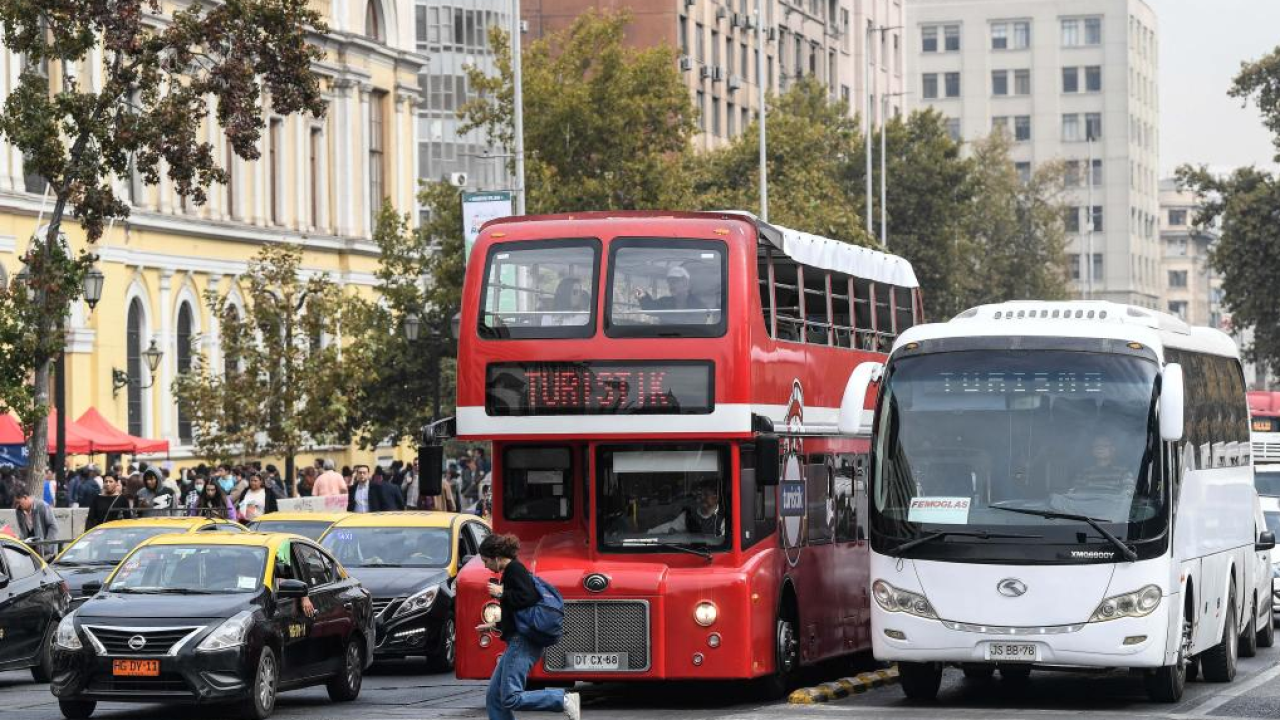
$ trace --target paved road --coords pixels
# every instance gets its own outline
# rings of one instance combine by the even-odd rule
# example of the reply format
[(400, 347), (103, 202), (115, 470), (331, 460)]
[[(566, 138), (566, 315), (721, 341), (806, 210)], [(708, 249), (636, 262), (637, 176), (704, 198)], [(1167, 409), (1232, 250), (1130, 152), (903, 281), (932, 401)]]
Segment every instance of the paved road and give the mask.
[[(1018, 720), (1056, 720), (1070, 714), (1091, 720), (1274, 720), (1280, 717), (1280, 648), (1272, 648), (1251, 659), (1241, 659), (1239, 677), (1230, 685), (1191, 683), (1182, 704), (1168, 706), (1148, 703), (1140, 679), (1121, 672), (1095, 673), (1036, 672), (1026, 684), (966, 681), (958, 671), (948, 670), (937, 704), (907, 702), (897, 687), (883, 688), (826, 705), (804, 706), (756, 703), (735, 686), (699, 685), (664, 686), (659, 693), (651, 686), (593, 686), (584, 688), (584, 716), (592, 720), (652, 719), (657, 720), (762, 720), (846, 718), (854, 720)], [(483, 718), (483, 683), (460, 681), (446, 675), (426, 675), (415, 662), (374, 667), (356, 704), (339, 706), (329, 703), (322, 687), (281, 695), (275, 717), (284, 720), (388, 720), (428, 718)], [(62, 717), (46, 686), (30, 682), (27, 672), (0, 673), (0, 720), (57, 720)], [(103, 703), (93, 717), (153, 720), (220, 720), (226, 715), (217, 708), (175, 709), (171, 707)], [(525, 718), (557, 717), (530, 713)]]

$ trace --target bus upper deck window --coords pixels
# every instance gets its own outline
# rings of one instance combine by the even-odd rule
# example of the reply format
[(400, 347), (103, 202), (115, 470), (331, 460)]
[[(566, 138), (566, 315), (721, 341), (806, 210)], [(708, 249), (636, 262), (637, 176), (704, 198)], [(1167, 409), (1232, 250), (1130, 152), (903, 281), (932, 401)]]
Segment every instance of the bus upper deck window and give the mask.
[(491, 246), (486, 265), (484, 291), (478, 331), (482, 337), (519, 339), (528, 338), (585, 338), (594, 334), (600, 248), (598, 240), (529, 240)]
[(714, 241), (651, 239), (626, 239), (615, 241), (612, 246), (609, 311), (607, 333), (613, 337), (712, 337), (722, 335), (725, 328), (725, 271), (726, 255), (724, 243)]

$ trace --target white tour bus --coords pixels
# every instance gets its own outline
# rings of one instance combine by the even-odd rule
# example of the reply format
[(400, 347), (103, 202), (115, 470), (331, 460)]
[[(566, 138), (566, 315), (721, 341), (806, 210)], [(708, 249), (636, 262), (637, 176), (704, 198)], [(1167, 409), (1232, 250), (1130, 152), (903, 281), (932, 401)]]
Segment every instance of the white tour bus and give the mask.
[[(903, 690), (912, 698), (935, 698), (944, 666), (958, 666), (971, 678), (988, 678), (997, 667), (1005, 680), (1026, 679), (1033, 666), (1138, 669), (1153, 700), (1178, 701), (1189, 673), (1225, 683), (1234, 677), (1237, 654), (1273, 642), (1268, 578), (1258, 577), (1275, 537), (1256, 522), (1258, 502), (1252, 481), (1247, 404), (1237, 349), (1225, 334), (1191, 326), (1167, 314), (1112, 303), (1023, 301), (974, 308), (945, 323), (915, 326), (899, 336), (886, 365), (863, 363), (848, 380), (839, 431), (872, 433), (870, 525), (873, 647), (877, 659), (897, 661)], [(878, 385), (875, 419), (853, 411), (873, 383)]]

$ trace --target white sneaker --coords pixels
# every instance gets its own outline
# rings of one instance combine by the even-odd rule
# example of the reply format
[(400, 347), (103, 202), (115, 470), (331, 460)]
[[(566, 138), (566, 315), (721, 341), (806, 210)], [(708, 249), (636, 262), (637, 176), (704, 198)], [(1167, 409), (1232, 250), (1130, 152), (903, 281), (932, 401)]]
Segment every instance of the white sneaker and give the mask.
[(563, 701), (565, 715), (570, 720), (580, 720), (581, 716), (581, 705), (580, 694), (573, 692), (566, 692)]

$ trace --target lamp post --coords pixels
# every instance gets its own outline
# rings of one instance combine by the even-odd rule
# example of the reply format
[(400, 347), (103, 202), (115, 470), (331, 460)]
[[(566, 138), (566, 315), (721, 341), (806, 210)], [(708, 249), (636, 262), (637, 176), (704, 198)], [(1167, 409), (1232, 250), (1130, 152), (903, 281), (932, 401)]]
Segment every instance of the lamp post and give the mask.
[[(57, 418), (55, 432), (56, 447), (55, 452), (55, 478), (59, 487), (63, 487), (65, 482), (66, 448), (66, 368), (65, 327), (60, 323), (59, 332), (64, 334), (62, 345), (55, 364), (56, 383), (55, 390), (55, 406)], [(103, 274), (94, 264), (86, 273), (83, 279), (81, 288), (84, 299), (92, 313), (101, 299), (105, 279)]]
[(141, 352), (141, 356), (149, 371), (149, 381), (143, 385), (141, 378), (134, 378), (125, 370), (113, 368), (113, 397), (118, 395), (119, 390), (133, 385), (141, 389), (149, 389), (155, 385), (155, 377), (164, 352), (157, 347), (157, 342), (153, 337), (146, 351)]

